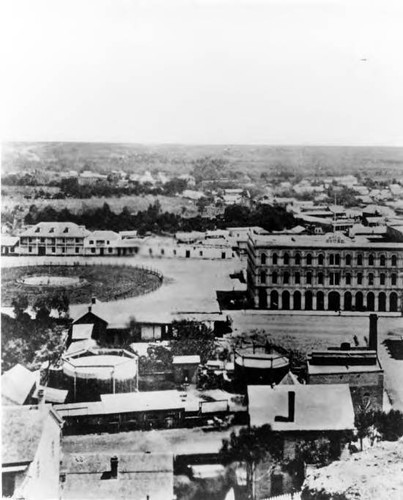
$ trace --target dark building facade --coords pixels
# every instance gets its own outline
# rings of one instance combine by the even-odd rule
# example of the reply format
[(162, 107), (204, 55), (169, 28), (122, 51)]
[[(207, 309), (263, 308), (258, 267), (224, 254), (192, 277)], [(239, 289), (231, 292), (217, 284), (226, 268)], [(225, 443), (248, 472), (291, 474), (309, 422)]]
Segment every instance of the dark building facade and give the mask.
[(316, 310), (398, 312), (402, 311), (403, 263), (403, 243), (386, 241), (373, 242), (363, 238), (351, 239), (339, 233), (329, 233), (322, 236), (250, 235), (248, 243), (248, 255), (247, 278), (248, 293), (256, 308), (278, 310)]

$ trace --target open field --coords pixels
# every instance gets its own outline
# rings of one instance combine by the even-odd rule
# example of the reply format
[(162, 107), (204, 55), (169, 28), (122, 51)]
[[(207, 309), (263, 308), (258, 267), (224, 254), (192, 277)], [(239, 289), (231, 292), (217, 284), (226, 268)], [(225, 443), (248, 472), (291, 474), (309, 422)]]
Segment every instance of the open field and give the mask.
[[(21, 294), (28, 297), (31, 306), (41, 294), (52, 294), (62, 292), (67, 294), (71, 304), (85, 303), (89, 304), (93, 295), (102, 301), (116, 300), (123, 297), (127, 298), (141, 295), (154, 290), (162, 284), (158, 276), (145, 269), (129, 266), (105, 265), (71, 266), (66, 265), (15, 267), (2, 269), (1, 292), (2, 306), (10, 306), (14, 298)], [(21, 281), (26, 278), (39, 277), (48, 277), (78, 278), (79, 284), (69, 287), (62, 286), (28, 285)]]
[(369, 147), (284, 146), (246, 145), (182, 145), (156, 144), (150, 145), (132, 144), (84, 143), (71, 143), (7, 143), (3, 145), (2, 163), (3, 173), (46, 168), (58, 171), (88, 169), (107, 173), (113, 169), (124, 170), (132, 173), (146, 170), (155, 171), (163, 170), (175, 175), (188, 172), (192, 169), (194, 160), (207, 156), (217, 157), (228, 161), (233, 170), (238, 170), (257, 177), (263, 172), (275, 174), (281, 167), (305, 175), (329, 175), (361, 173), (365, 176), (391, 178), (395, 176), (401, 177), (403, 165), (403, 148)]

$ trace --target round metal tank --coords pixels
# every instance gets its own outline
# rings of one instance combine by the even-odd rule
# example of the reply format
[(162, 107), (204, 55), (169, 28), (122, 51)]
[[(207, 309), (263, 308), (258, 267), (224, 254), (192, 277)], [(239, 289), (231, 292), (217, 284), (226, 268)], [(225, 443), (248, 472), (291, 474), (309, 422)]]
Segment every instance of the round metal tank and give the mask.
[(99, 401), (101, 394), (115, 393), (134, 392), (137, 390), (137, 381), (138, 371), (137, 358), (104, 354), (65, 359), (63, 366), (63, 373), (66, 379), (69, 392), (68, 398), (70, 402), (75, 401)]
[(289, 370), (289, 359), (274, 349), (267, 349), (263, 347), (257, 347), (251, 346), (245, 347), (235, 350), (234, 354), (235, 376), (236, 383), (241, 386), (254, 385), (265, 385), (278, 384)]

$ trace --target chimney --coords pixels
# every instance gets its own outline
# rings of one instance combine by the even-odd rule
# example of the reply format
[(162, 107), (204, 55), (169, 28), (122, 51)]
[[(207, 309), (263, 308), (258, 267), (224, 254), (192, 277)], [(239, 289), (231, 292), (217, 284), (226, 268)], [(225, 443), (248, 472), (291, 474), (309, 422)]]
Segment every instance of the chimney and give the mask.
[(88, 306), (88, 312), (91, 312), (92, 310), (92, 306), (90, 306), (92, 305)]
[(377, 327), (378, 316), (375, 314), (370, 314), (369, 319), (370, 317), (369, 338), (369, 349), (377, 351), (378, 342)]
[(274, 421), (279, 422), (294, 422), (295, 418), (295, 391), (289, 391), (288, 394), (288, 415), (286, 416), (282, 415), (278, 416), (275, 416)]
[(92, 297), (91, 300), (91, 304), (96, 304), (96, 297)]
[(289, 390), (288, 395), (289, 414), (288, 416), (289, 422), (294, 422), (295, 418), (295, 393), (294, 391), (290, 391)]
[(111, 471), (110, 478), (112, 479), (116, 479), (118, 476), (118, 466), (119, 460), (117, 456), (113, 456), (110, 461), (111, 465)]
[(43, 405), (45, 400), (44, 397), (44, 388), (43, 390), (42, 388), (37, 391), (37, 400), (38, 408), (41, 405)]

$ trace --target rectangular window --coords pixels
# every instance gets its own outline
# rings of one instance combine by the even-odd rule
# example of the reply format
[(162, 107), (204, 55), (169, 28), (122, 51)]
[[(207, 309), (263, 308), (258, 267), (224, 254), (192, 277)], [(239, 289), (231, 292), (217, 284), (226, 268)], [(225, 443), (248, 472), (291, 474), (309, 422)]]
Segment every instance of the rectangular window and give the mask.
[(92, 248), (91, 251), (91, 253), (95, 253), (95, 248)]
[(334, 273), (330, 273), (329, 280), (330, 285), (334, 285)]
[(28, 250), (30, 254), (31, 252), (32, 254), (32, 246), (29, 246)]
[(339, 285), (340, 283), (340, 273), (335, 273), (335, 285)]
[(357, 283), (358, 285), (362, 285), (362, 274), (358, 274), (357, 277)]
[(75, 253), (79, 253), (79, 247), (76, 247), (75, 249)]
[(54, 245), (51, 250), (53, 254), (54, 253), (56, 252), (56, 248)]
[(199, 254), (200, 257), (204, 256), (203, 255), (203, 251), (200, 251)]
[(346, 276), (346, 285), (351, 285), (351, 276), (352, 275), (348, 274)]

